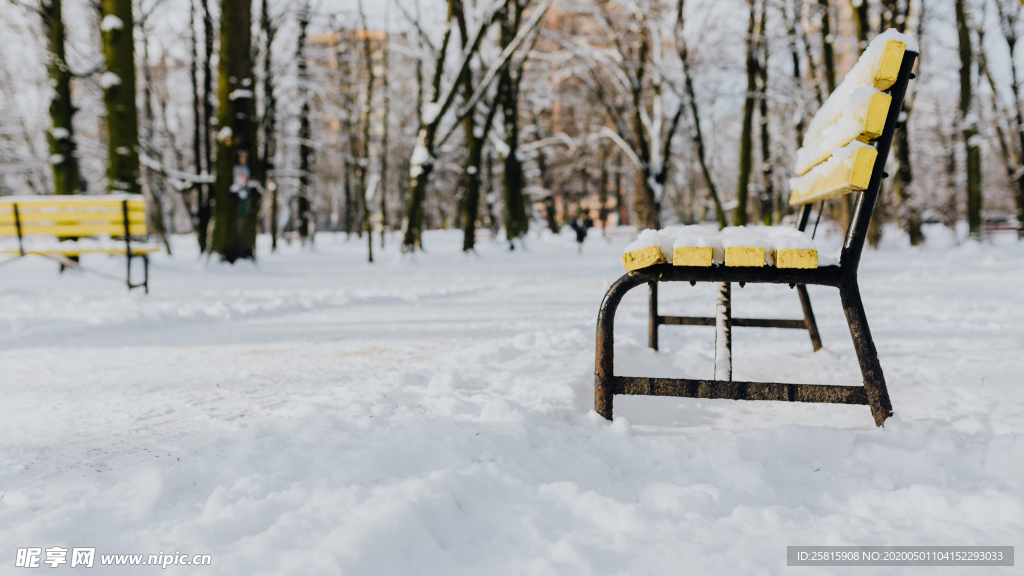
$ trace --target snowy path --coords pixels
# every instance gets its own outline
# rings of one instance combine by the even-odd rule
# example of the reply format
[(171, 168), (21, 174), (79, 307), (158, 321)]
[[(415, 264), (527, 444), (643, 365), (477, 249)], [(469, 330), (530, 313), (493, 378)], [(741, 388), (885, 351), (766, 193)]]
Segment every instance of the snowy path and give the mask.
[[(321, 235), (313, 252), (290, 246), (253, 264), (201, 266), (189, 238), (178, 239), (175, 258), (156, 257), (149, 297), (101, 279), (70, 272), (58, 278), (54, 264), (37, 258), (0, 269), (0, 566), (6, 575), (17, 547), (95, 546), (98, 554), (209, 553), (212, 567), (170, 567), (175, 574), (782, 574), (787, 544), (1014, 545), (1024, 531), (1024, 244), (935, 246), (918, 253), (895, 245), (866, 254), (862, 268), (864, 298), (897, 416), (876, 430), (866, 407), (617, 397), (615, 424), (591, 413), (594, 324), (602, 292), (622, 273), (618, 258), (626, 239), (590, 239), (581, 258), (569, 237), (531, 239), (529, 251), (510, 252), (485, 242), (476, 258), (459, 255), (457, 234), (433, 232), (424, 239), (430, 252), (404, 262), (391, 245), (374, 266), (363, 263), (365, 243)], [(858, 385), (860, 375), (835, 290), (810, 289), (826, 349), (814, 355), (804, 332), (739, 328), (734, 332), (735, 378)], [(712, 328), (663, 327), (660, 354), (646, 350), (646, 293), (628, 295), (617, 318), (619, 373), (710, 377), (714, 347)], [(735, 316), (799, 316), (798, 298), (786, 287), (750, 286), (733, 290)], [(662, 313), (711, 313), (712, 286), (662, 288)], [(93, 256), (86, 263), (119, 273), (124, 260)], [(149, 574), (150, 568), (93, 568), (98, 573)]]

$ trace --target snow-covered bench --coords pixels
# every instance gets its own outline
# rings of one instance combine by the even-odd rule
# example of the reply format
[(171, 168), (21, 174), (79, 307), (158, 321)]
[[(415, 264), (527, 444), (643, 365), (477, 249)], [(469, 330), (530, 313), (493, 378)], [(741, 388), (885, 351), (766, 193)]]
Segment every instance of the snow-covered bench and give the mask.
[[(129, 289), (143, 287), (148, 294), (148, 254), (160, 250), (154, 245), (132, 243), (132, 237), (145, 236), (147, 232), (145, 199), (137, 195), (107, 195), (103, 196), (18, 196), (0, 197), (0, 237), (17, 237), (17, 249), (0, 248), (0, 254), (15, 255), (1, 264), (29, 255), (37, 255), (57, 260), (63, 267), (73, 267), (88, 271), (72, 258), (88, 253), (124, 254), (127, 258), (127, 285)], [(143, 259), (144, 277), (142, 283), (133, 283), (131, 277), (131, 263), (136, 256)], [(117, 235), (121, 240), (110, 240)]]
[[(836, 403), (869, 405), (876, 425), (881, 426), (893, 411), (860, 296), (857, 272), (872, 212), (880, 188), (886, 162), (918, 51), (915, 41), (891, 29), (875, 38), (844, 80), (829, 97), (809, 124), (803, 146), (796, 155), (795, 177), (790, 180), (790, 205), (802, 207), (797, 228), (730, 228), (720, 231), (697, 227), (680, 227), (645, 231), (624, 252), (623, 263), (627, 271), (607, 292), (598, 317), (595, 386), (595, 411), (611, 420), (614, 394)], [(740, 326), (808, 329), (815, 351), (822, 347), (805, 285), (838, 287), (862, 372), (864, 386), (843, 386), (732, 381), (731, 373), (731, 326)], [(643, 283), (650, 286), (649, 347), (656, 349), (659, 325), (717, 325), (716, 379), (706, 380), (620, 376), (614, 374), (614, 313), (624, 294)], [(804, 313), (803, 320), (731, 319), (731, 283), (783, 283), (797, 288)], [(858, 194), (838, 262), (818, 255), (811, 237), (804, 235), (814, 203), (849, 193)], [(720, 283), (720, 294), (715, 318), (660, 316), (657, 310), (657, 283), (669, 281)], [(723, 357), (728, 362), (718, 377)]]

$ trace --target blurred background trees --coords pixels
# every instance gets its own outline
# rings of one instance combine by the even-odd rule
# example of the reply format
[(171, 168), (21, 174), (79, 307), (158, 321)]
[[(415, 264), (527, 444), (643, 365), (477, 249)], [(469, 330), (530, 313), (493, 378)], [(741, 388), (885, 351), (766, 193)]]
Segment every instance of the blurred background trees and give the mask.
[[(0, 55), (0, 194), (143, 192), (150, 197), (154, 232), (193, 234), (202, 249), (229, 261), (253, 257), (259, 232), (279, 241), (311, 242), (318, 230), (337, 232), (366, 241), (370, 259), (375, 243), (399, 242), (406, 251), (421, 249), (423, 229), (461, 228), (467, 252), (482, 239), (500, 240), (513, 247), (532, 229), (558, 231), (574, 218), (590, 218), (598, 228), (663, 226), (674, 223), (781, 223), (792, 217), (786, 201), (794, 156), (808, 120), (876, 34), (890, 27), (918, 37), (923, 53), (902, 119), (870, 238), (873, 245), (904, 233), (911, 244), (923, 243), (925, 223), (964, 224), (976, 238), (1024, 217), (1024, 148), (1018, 45), (1022, 4), (1016, 0), (703, 0), (549, 2), (538, 0), (423, 0), (288, 2), (281, 0), (102, 0), (69, 4), (60, 0), (3, 0)], [(842, 230), (851, 207), (841, 198), (826, 205), (825, 224)]]

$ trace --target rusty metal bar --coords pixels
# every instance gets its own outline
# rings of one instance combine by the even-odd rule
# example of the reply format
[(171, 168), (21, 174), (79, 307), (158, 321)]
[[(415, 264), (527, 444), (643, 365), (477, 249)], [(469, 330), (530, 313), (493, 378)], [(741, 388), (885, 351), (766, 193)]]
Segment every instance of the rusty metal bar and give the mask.
[(622, 395), (641, 395), (743, 400), (761, 400), (818, 403), (830, 403), (864, 405), (869, 404), (866, 388), (859, 386), (838, 386), (807, 384), (793, 384), (762, 382), (750, 382), (619, 376), (615, 376), (613, 381), (614, 393)]
[[(775, 328), (798, 329), (806, 329), (806, 325), (804, 320), (794, 319), (762, 319), (732, 318), (732, 327), (760, 327)], [(682, 325), (715, 326), (715, 318), (706, 317), (657, 316), (658, 324), (669, 325)]]
[(658, 334), (659, 319), (658, 312), (658, 282), (649, 282), (649, 308), (648, 347), (656, 351), (659, 349)]
[(20, 219), (20, 215), (17, 203), (12, 203), (15, 222), (19, 245), (19, 252), (22, 257), (26, 255), (23, 245), (23, 239), (22, 228)]
[(806, 285), (798, 285), (797, 289), (803, 312), (805, 317), (800, 326), (808, 330), (814, 352), (816, 352), (822, 348), (821, 340), (807, 290)]

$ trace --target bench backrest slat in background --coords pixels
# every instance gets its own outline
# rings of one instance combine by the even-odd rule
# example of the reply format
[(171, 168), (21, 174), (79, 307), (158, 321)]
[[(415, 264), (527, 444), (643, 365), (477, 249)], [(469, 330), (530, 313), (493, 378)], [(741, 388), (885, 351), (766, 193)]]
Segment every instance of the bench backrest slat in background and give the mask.
[[(20, 221), (20, 236), (45, 235), (67, 237), (79, 237), (99, 235), (123, 236), (125, 232), (124, 202), (127, 202), (127, 216), (130, 235), (144, 235), (148, 233), (145, 210), (145, 199), (137, 196), (119, 196), (83, 197), (79, 196), (63, 198), (54, 196), (0, 197), (0, 236), (18, 236), (19, 232), (17, 225)], [(17, 219), (15, 215), (15, 204), (17, 208)]]

